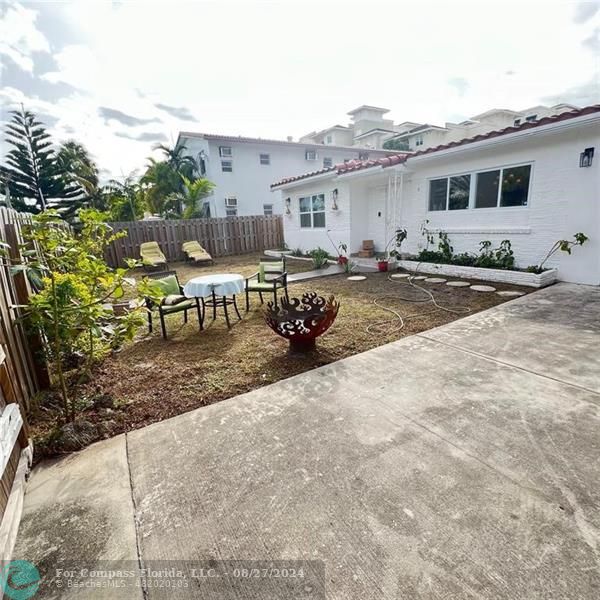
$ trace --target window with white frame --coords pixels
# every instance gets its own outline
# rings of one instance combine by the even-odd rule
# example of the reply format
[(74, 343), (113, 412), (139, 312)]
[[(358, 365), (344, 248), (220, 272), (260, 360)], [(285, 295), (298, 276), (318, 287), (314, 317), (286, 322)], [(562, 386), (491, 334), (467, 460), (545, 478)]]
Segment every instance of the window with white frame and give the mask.
[(332, 136), (333, 135), (327, 135), (326, 138), (326, 144), (332, 144), (333, 139)]
[(270, 154), (265, 153), (261, 153), (260, 156), (260, 164), (263, 165), (270, 165)]
[(323, 160), (323, 168), (331, 168), (333, 165), (333, 161), (331, 157), (324, 157)]
[(521, 165), (477, 173), (476, 178), (475, 208), (510, 207), (527, 206), (531, 171), (531, 165)]
[(533, 115), (527, 116), (525, 120), (528, 122), (536, 121), (537, 119), (537, 114), (535, 114)]
[(228, 146), (220, 146), (219, 149), (219, 153), (220, 157), (227, 158), (233, 157), (232, 156), (232, 148)]
[(415, 146), (419, 146), (423, 145), (424, 142), (423, 137), (422, 135), (419, 135), (414, 138), (415, 144)]
[(470, 207), (479, 208), (512, 207), (527, 206), (531, 171), (531, 165), (518, 165), (520, 166), (505, 167), (492, 170), (433, 179), (429, 181), (429, 211), (462, 210)]
[(305, 159), (311, 161), (313, 161), (317, 159), (317, 152), (314, 150), (306, 150), (305, 153)]
[(221, 162), (222, 172), (232, 172), (233, 170), (233, 165), (232, 160), (222, 160)]
[(438, 179), (430, 180), (429, 211), (456, 210), (467, 209), (469, 206), (471, 175), (467, 174)]
[(325, 228), (325, 194), (317, 194), (311, 196), (301, 197), (299, 200), (300, 224), (300, 228)]
[[(236, 197), (230, 196), (225, 198), (225, 204), (226, 210), (235, 210), (237, 213), (238, 202)], [(230, 216), (232, 215), (227, 215)]]
[(521, 120), (522, 119), (518, 118), (514, 120), (514, 126), (519, 126), (521, 124)]
[(273, 215), (273, 204), (263, 204), (263, 211), (265, 216), (269, 216)]

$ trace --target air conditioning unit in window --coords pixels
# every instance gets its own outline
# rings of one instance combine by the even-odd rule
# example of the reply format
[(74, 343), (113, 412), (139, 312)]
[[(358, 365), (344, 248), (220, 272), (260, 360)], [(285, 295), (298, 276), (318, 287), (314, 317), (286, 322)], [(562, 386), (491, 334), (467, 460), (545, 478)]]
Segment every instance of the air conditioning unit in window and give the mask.
[(233, 197), (227, 197), (229, 198), (225, 198), (225, 206), (228, 208), (236, 208), (237, 206), (237, 198)]

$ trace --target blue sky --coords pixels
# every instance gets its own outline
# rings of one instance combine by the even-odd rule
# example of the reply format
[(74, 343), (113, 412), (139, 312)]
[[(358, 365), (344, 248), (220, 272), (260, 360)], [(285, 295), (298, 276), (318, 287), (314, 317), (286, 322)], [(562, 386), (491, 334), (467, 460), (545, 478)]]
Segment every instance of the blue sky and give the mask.
[(6, 0), (0, 4), (0, 119), (6, 122), (8, 110), (21, 102), (40, 114), (58, 140), (75, 138), (86, 144), (102, 168), (104, 178), (123, 175), (142, 167), (155, 142), (174, 142), (180, 130), (282, 138), (349, 121), (346, 112), (362, 103), (388, 107), (391, 119), (435, 123), (460, 120), (494, 107), (520, 109), (540, 103), (568, 102), (583, 105), (600, 103), (600, 2), (379, 2), (297, 1), (139, 2), (25, 2)]

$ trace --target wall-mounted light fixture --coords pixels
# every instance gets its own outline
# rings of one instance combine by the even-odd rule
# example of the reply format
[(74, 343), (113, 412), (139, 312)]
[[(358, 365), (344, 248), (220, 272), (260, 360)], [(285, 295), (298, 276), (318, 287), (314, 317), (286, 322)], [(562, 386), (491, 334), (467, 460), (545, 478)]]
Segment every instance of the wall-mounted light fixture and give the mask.
[(291, 198), (289, 197), (285, 199), (285, 208), (286, 206), (285, 214), (287, 215), (291, 215)]
[(590, 147), (585, 149), (580, 155), (580, 167), (591, 167), (592, 165), (594, 153), (594, 147)]
[(332, 192), (332, 210), (338, 210), (337, 200), (338, 196), (338, 190), (336, 187)]

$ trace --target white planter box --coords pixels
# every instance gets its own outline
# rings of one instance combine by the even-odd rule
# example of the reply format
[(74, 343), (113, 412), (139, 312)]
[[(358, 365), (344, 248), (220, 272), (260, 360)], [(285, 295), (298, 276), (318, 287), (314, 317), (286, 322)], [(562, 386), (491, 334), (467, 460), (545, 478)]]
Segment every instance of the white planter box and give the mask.
[(553, 269), (547, 270), (540, 274), (530, 273), (521, 271), (505, 270), (454, 265), (430, 263), (413, 260), (397, 260), (397, 266), (408, 271), (415, 271), (418, 265), (419, 272), (460, 278), (484, 280), (539, 288), (550, 285), (557, 280), (557, 270)]

